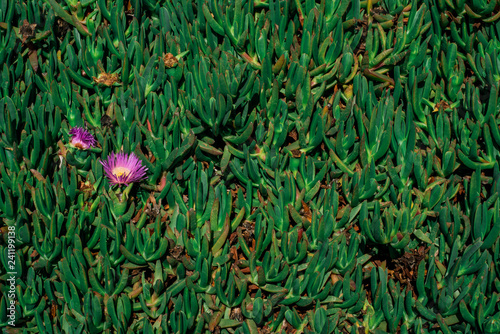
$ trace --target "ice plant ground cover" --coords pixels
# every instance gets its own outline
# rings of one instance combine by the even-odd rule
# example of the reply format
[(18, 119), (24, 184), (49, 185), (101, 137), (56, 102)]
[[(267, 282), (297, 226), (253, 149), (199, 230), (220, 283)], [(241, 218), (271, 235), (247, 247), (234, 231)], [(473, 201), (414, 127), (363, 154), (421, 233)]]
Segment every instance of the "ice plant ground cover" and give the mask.
[(271, 0), (0, 0), (0, 328), (11, 333), (500, 333), (500, 99), (500, 3), (496, 0), (297, 0), (287, 1)]

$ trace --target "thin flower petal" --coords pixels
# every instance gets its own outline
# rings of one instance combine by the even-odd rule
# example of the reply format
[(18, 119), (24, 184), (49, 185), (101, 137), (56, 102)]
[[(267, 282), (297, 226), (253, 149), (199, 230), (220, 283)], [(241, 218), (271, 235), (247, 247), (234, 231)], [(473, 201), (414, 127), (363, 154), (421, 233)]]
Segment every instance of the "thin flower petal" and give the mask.
[(70, 130), (69, 134), (72, 136), (70, 144), (72, 146), (79, 149), (86, 150), (92, 147), (96, 147), (97, 142), (93, 135), (86, 129), (81, 127), (75, 127)]
[(111, 153), (105, 161), (101, 161), (107, 178), (112, 185), (128, 185), (131, 183), (137, 182), (147, 178), (146, 173), (148, 169), (144, 166), (142, 166), (142, 161), (132, 153), (128, 155), (120, 151), (118, 154)]

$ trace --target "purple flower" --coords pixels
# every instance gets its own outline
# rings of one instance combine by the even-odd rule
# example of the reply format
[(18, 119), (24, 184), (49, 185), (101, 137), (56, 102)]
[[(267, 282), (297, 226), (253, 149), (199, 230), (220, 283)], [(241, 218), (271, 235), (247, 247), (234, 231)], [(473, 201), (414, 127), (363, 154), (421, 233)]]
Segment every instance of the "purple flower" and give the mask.
[(111, 153), (105, 161), (101, 161), (106, 175), (111, 185), (127, 185), (147, 178), (146, 175), (147, 168), (142, 165), (142, 161), (140, 160), (132, 153), (129, 155), (121, 152), (117, 154)]
[(71, 146), (72, 146), (79, 149), (86, 150), (92, 147), (96, 146), (96, 140), (92, 134), (86, 129), (81, 127), (75, 127), (70, 130), (69, 134), (73, 136), (71, 140)]

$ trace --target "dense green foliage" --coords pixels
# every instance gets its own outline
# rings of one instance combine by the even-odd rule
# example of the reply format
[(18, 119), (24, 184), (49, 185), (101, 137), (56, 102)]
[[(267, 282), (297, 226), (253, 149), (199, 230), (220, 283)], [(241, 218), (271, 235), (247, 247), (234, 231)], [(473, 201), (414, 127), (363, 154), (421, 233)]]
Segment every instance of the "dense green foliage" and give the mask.
[[(15, 327), (31, 333), (384, 333), (500, 333), (500, 172), (499, 165), (500, 147), (500, 0), (366, 0), (181, 0), (0, 0), (0, 153), (1, 277), (0, 327), (9, 326), (9, 276), (15, 271)], [(122, 151), (136, 154), (148, 169), (148, 179), (126, 187), (110, 187), (100, 162), (112, 152)], [(98, 146), (84, 151), (70, 146), (70, 129), (84, 126), (97, 138)]]

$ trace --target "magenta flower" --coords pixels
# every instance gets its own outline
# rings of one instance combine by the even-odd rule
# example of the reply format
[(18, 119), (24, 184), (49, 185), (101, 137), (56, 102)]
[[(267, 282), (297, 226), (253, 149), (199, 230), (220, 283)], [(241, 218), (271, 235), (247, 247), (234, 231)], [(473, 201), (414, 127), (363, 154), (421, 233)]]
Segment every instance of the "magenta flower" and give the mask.
[(75, 127), (70, 130), (69, 134), (73, 136), (71, 140), (71, 146), (72, 146), (79, 149), (86, 150), (92, 147), (96, 146), (96, 140), (92, 134), (86, 129), (81, 127)]
[(129, 155), (121, 152), (117, 154), (111, 153), (105, 161), (101, 161), (106, 175), (111, 185), (127, 185), (147, 178), (146, 175), (147, 168), (142, 165), (142, 161), (140, 160), (132, 153)]

